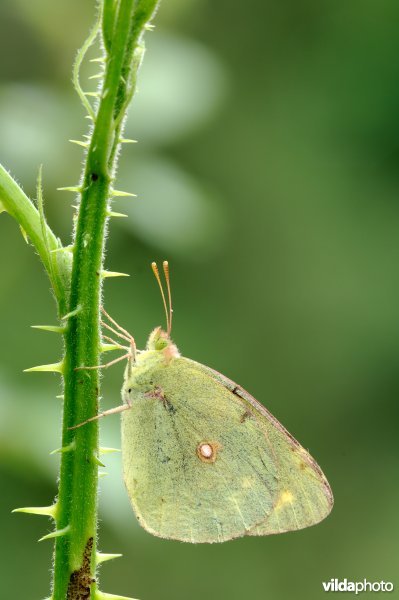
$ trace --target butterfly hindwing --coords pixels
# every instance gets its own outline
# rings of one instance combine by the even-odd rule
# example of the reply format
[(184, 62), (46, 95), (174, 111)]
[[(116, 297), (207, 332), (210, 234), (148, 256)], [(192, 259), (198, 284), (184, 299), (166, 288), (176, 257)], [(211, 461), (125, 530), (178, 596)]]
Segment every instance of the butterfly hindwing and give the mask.
[(130, 384), (132, 389), (132, 408), (122, 414), (122, 443), (125, 481), (133, 507), (142, 526), (155, 535), (190, 542), (219, 542), (245, 535), (264, 535), (302, 528), (322, 520), (331, 510), (332, 500), (331, 492), (322, 472), (310, 456), (262, 406), (241, 388), (215, 371), (186, 358), (175, 358), (170, 361), (155, 364), (149, 368), (139, 367)]

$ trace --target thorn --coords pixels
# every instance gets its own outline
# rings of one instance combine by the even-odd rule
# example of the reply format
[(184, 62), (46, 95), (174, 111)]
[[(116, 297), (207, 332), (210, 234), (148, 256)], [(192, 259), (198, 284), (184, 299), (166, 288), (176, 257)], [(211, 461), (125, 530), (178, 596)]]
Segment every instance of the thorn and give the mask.
[(48, 516), (54, 519), (56, 519), (57, 510), (58, 506), (56, 502), (54, 505), (45, 507), (29, 507), (19, 508), (12, 510), (12, 513), (26, 513), (35, 515), (39, 515)]
[(101, 94), (98, 92), (83, 92), (83, 93), (85, 96), (96, 97), (96, 98), (100, 97)]
[(100, 352), (103, 353), (110, 351), (119, 350), (121, 350), (121, 346), (120, 345), (112, 344), (101, 344), (100, 347)]
[(99, 472), (98, 475), (99, 478), (102, 478), (109, 475), (108, 474), (107, 472)]
[(90, 145), (88, 144), (90, 143), (79, 140), (69, 139), (68, 141), (72, 143), (83, 147), (86, 148)]
[(82, 308), (80, 304), (76, 309), (68, 313), (60, 319), (63, 320), (67, 320), (75, 316), (80, 313), (82, 309)]
[(112, 554), (106, 553), (96, 552), (96, 564), (98, 565), (104, 562), (118, 558), (124, 556), (121, 554)]
[(65, 333), (66, 329), (64, 327), (54, 326), (48, 325), (50, 326), (44, 325), (32, 325), (31, 328), (37, 329), (50, 332), (61, 334)]
[(126, 218), (129, 216), (126, 214), (117, 212), (109, 211), (108, 210), (107, 215), (109, 217), (122, 218)]
[(105, 75), (103, 74), (105, 73), (101, 72), (100, 73), (93, 75), (88, 78), (89, 80), (93, 80), (102, 78)]
[(26, 243), (29, 244), (28, 236), (24, 228), (20, 225), (20, 230), (23, 237)]
[(106, 61), (107, 60), (103, 57), (98, 57), (96, 58), (90, 59), (89, 63), (90, 62), (95, 63), (99, 62), (101, 63), (105, 63)]
[(96, 454), (93, 454), (93, 460), (94, 464), (96, 464), (101, 467), (105, 467), (105, 466), (100, 460)]
[(51, 253), (73, 253), (75, 249), (75, 246), (73, 245), (63, 247), (54, 249), (49, 252)]
[(76, 193), (80, 193), (82, 192), (82, 188), (78, 186), (71, 186), (67, 187), (61, 187), (57, 188), (57, 191), (66, 191)]
[(135, 194), (118, 190), (112, 190), (110, 194), (113, 197), (137, 197), (137, 194)]
[(40, 542), (45, 540), (63, 536), (69, 533), (70, 529), (69, 525), (64, 528), (60, 530), (56, 530), (42, 537), (38, 540)]
[(138, 141), (134, 139), (122, 138), (120, 138), (119, 141), (119, 143), (138, 143)]
[(124, 273), (116, 272), (104, 270), (101, 271), (101, 276), (103, 279), (111, 277), (128, 277), (131, 275)]
[(116, 448), (108, 447), (100, 447), (99, 450), (100, 454), (118, 453), (122, 451), (121, 450)]
[(155, 29), (155, 25), (150, 23), (146, 23), (144, 27), (145, 29), (145, 30), (149, 31), (153, 31)]
[(63, 361), (59, 361), (61, 362), (49, 364), (36, 366), (31, 368), (25, 369), (24, 372), (57, 372), (63, 374)]
[(58, 395), (57, 394), (56, 399), (60, 399), (63, 400), (64, 398), (64, 394), (59, 394), (61, 395)]
[(93, 600), (136, 600), (136, 599), (129, 597), (105, 593), (98, 590), (95, 590)]
[(59, 448), (54, 450), (50, 452), (50, 455), (53, 455), (59, 453), (64, 453), (72, 451), (75, 449), (75, 440), (73, 440), (70, 444), (64, 447)]
[(85, 115), (84, 118), (88, 119), (93, 121), (94, 120), (92, 116), (90, 115)]

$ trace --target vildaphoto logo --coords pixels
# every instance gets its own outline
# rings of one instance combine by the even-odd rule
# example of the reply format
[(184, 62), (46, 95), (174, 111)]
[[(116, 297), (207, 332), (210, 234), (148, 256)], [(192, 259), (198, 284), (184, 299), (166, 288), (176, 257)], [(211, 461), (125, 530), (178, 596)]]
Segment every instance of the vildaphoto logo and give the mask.
[(379, 581), (373, 582), (368, 581), (365, 579), (362, 581), (351, 581), (346, 578), (342, 580), (336, 579), (332, 579), (327, 582), (321, 582), (325, 592), (353, 592), (357, 594), (367, 591), (376, 592), (391, 592), (394, 590), (394, 586), (392, 582)]

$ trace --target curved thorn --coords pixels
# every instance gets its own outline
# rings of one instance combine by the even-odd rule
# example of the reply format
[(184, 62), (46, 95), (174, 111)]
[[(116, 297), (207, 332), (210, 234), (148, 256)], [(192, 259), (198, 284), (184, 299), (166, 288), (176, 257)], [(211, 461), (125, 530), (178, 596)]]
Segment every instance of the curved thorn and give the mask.
[(100, 348), (100, 352), (103, 353), (116, 350), (126, 349), (126, 347), (124, 346), (113, 344), (101, 344)]
[(55, 372), (63, 374), (63, 370), (64, 366), (63, 361), (59, 361), (61, 362), (32, 367), (27, 369), (24, 369), (24, 372)]
[(66, 187), (61, 187), (57, 188), (57, 191), (66, 191), (76, 193), (80, 193), (82, 192), (82, 188), (78, 186), (70, 186)]
[(118, 190), (112, 190), (110, 194), (113, 197), (137, 197), (137, 194), (126, 192)]
[(69, 139), (68, 141), (71, 143), (81, 146), (85, 148), (88, 148), (89, 144), (88, 142), (80, 141), (82, 140)]
[(101, 271), (101, 276), (103, 279), (113, 277), (128, 277), (131, 275), (124, 273), (116, 272), (104, 270)]
[(32, 325), (31, 328), (61, 334), (65, 333), (66, 329), (62, 327), (58, 326), (54, 326), (48, 325), (50, 326), (44, 325)]
[(121, 450), (116, 448), (108, 447), (100, 447), (99, 451), (100, 453), (100, 454), (119, 453), (121, 452)]
[(69, 525), (64, 528), (60, 530), (56, 530), (42, 537), (38, 540), (40, 542), (45, 540), (63, 536), (68, 534), (70, 531), (70, 525)]
[(114, 212), (112, 211), (108, 211), (107, 214), (108, 217), (121, 218), (127, 218), (128, 216), (128, 215), (124, 213)]
[(100, 460), (97, 455), (93, 453), (93, 460), (94, 464), (95, 464), (99, 466), (104, 468), (106, 465), (103, 464)]
[(118, 558), (124, 556), (121, 554), (117, 554), (105, 553), (97, 552), (96, 555), (96, 564), (98, 565), (104, 562)]
[(50, 517), (56, 519), (57, 510), (58, 506), (56, 502), (54, 505), (45, 507), (27, 507), (19, 508), (12, 510), (12, 513), (24, 513), (36, 515), (41, 515)]
[(54, 455), (60, 453), (64, 453), (72, 451), (75, 449), (75, 440), (73, 440), (69, 445), (56, 449), (50, 452), (50, 455)]
[(81, 312), (82, 308), (80, 305), (76, 308), (76, 309), (66, 314), (65, 316), (61, 317), (61, 320), (67, 320), (75, 316)]
[(94, 600), (136, 600), (136, 599), (129, 597), (105, 593), (98, 590), (97, 589), (94, 593)]

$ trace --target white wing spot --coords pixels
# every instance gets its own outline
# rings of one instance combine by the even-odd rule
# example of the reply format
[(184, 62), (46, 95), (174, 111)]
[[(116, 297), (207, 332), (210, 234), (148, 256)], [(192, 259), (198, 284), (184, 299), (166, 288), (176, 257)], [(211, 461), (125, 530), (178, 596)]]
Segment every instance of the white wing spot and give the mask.
[(203, 462), (210, 463), (214, 463), (216, 459), (217, 455), (217, 451), (222, 447), (218, 442), (208, 441), (204, 441), (197, 446), (196, 451), (198, 458)]
[(204, 443), (202, 444), (200, 444), (199, 449), (200, 454), (205, 458), (211, 458), (213, 454), (213, 450), (210, 444)]

